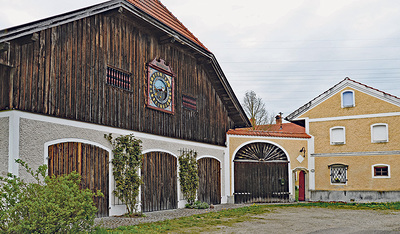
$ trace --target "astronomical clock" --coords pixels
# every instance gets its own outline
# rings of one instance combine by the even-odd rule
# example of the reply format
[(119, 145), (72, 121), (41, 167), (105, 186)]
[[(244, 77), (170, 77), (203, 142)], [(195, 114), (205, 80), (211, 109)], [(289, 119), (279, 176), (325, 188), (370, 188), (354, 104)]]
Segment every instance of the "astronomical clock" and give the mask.
[(165, 64), (165, 61), (161, 59), (155, 59), (150, 63), (148, 65), (148, 74), (147, 107), (172, 114), (174, 113), (174, 75), (171, 68)]

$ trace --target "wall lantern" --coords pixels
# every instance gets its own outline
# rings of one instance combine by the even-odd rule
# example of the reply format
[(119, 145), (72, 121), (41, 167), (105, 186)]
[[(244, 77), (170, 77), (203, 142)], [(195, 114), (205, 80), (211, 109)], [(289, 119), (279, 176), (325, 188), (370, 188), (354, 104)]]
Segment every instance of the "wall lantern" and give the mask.
[(306, 151), (305, 147), (301, 147), (303, 148), (300, 150), (300, 153), (303, 153), (303, 157), (307, 156), (306, 155)]

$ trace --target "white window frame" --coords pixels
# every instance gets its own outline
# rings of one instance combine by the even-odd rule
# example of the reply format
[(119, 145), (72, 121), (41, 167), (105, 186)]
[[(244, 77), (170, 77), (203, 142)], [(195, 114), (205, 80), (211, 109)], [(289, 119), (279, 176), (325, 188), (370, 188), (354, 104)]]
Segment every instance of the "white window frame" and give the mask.
[[(341, 107), (344, 108), (348, 108), (355, 107), (355, 94), (353, 90), (345, 90), (341, 92)], [(344, 93), (346, 93), (347, 92), (351, 92), (352, 94), (353, 102), (351, 106), (344, 106), (344, 101), (343, 97)]]
[[(388, 124), (384, 123), (375, 123), (377, 124), (372, 124), (371, 127), (371, 143), (382, 143), (389, 142), (389, 135)], [(386, 140), (374, 140), (374, 127), (376, 127), (377, 126), (385, 126), (386, 128)]]
[[(382, 179), (383, 178), (391, 178), (390, 165), (386, 164), (376, 164), (372, 165), (372, 178)], [(386, 176), (375, 176), (375, 167), (387, 167), (388, 169), (388, 175)]]
[[(333, 145), (342, 145), (346, 144), (346, 131), (344, 126), (337, 126), (330, 128), (330, 144)], [(335, 129), (343, 129), (343, 142), (333, 142), (332, 139), (332, 131)]]

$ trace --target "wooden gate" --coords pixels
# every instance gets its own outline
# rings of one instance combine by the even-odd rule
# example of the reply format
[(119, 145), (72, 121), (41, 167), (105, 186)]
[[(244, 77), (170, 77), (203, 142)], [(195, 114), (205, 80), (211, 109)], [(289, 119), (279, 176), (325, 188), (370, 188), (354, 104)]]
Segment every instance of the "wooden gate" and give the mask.
[(141, 188), (142, 211), (145, 212), (172, 209), (176, 209), (178, 204), (177, 183), (177, 159), (172, 155), (162, 152), (149, 152), (151, 153), (144, 154), (142, 171), (141, 172), (142, 179), (144, 183)]
[(221, 169), (220, 163), (218, 160), (211, 158), (203, 158), (198, 160), (198, 169), (199, 181), (198, 196), (198, 200), (205, 202), (209, 204), (221, 204)]
[(105, 217), (109, 215), (109, 153), (105, 150), (89, 144), (74, 142), (66, 142), (49, 146), (48, 151), (49, 158), (48, 161), (48, 173), (50, 176), (55, 175), (61, 175), (70, 173), (74, 171), (78, 172), (82, 176), (81, 185), (82, 189), (88, 188), (94, 191), (100, 190), (104, 195), (104, 197), (95, 197), (94, 201), (98, 209), (97, 217)]
[(269, 202), (287, 202), (289, 198), (288, 169), (288, 163), (287, 158), (282, 149), (274, 145), (266, 143), (252, 143), (241, 148), (235, 156), (234, 165), (234, 193), (235, 203)]

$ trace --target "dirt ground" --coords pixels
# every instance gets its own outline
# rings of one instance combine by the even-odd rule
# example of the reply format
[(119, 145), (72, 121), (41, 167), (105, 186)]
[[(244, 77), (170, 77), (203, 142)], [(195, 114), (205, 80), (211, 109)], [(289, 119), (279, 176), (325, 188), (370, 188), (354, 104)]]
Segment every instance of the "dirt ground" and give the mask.
[(257, 218), (247, 222), (238, 223), (231, 227), (220, 226), (215, 228), (213, 233), (272, 233), (276, 234), (281, 233), (325, 233), (329, 234), (356, 233), (375, 233), (400, 233), (400, 212), (388, 211), (362, 210), (331, 209), (321, 208), (299, 208), (283, 207), (281, 208), (275, 208), (270, 212), (255, 217)]

